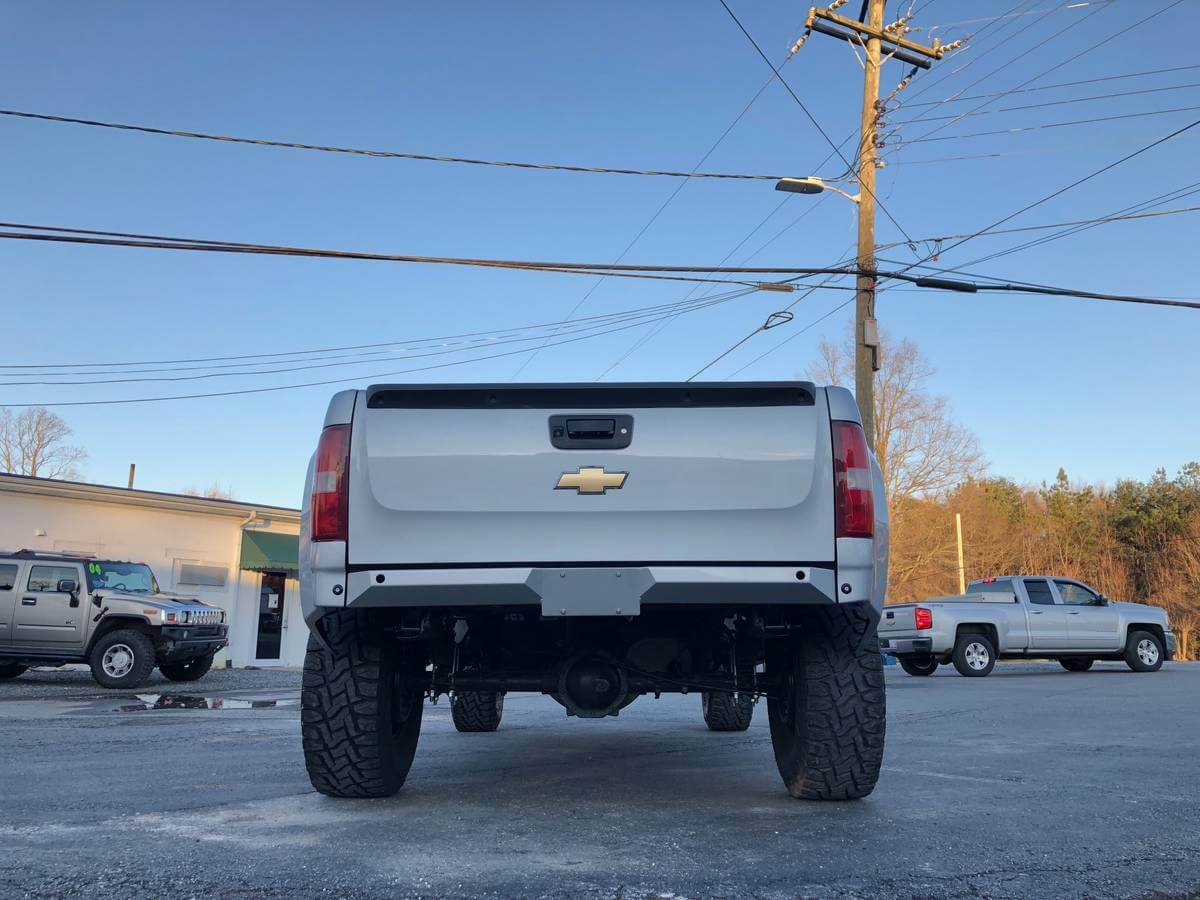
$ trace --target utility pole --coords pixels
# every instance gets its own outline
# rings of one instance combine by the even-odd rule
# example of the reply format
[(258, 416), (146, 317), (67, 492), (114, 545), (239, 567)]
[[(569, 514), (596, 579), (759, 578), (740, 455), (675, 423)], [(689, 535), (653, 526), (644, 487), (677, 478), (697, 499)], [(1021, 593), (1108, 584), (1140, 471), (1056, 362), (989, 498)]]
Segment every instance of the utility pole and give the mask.
[(882, 50), (886, 47), (889, 57), (926, 70), (959, 42), (943, 46), (937, 40), (929, 47), (903, 37), (910, 30), (904, 17), (884, 27), (885, 0), (863, 0), (859, 22), (839, 15), (835, 11), (849, 0), (835, 0), (826, 8), (811, 7), (806, 23), (806, 33), (815, 31), (865, 48), (864, 83), (859, 150), (857, 162), (859, 186), (858, 207), (855, 337), (855, 390), (867, 443), (875, 449), (874, 373), (880, 369), (878, 328), (875, 312), (876, 286), (875, 225), (877, 149), (877, 127), (880, 116), (879, 91)]
[[(860, 135), (858, 224), (857, 235), (855, 318), (855, 389), (868, 447), (875, 448), (874, 372), (879, 371), (878, 346), (878, 327), (875, 315), (876, 280), (873, 274), (867, 275), (862, 273), (876, 271), (875, 241), (877, 106), (880, 80), (881, 40), (871, 35), (866, 42), (866, 53)], [(885, 0), (870, 0), (867, 24), (875, 33), (882, 32)]]
[(129, 489), (133, 489), (135, 476), (136, 464), (132, 462), (129, 467), (128, 481), (127, 488)]
[(957, 546), (958, 577), (959, 581), (960, 594), (965, 594), (965, 573), (961, 514), (956, 512), (955, 516), (956, 524)]

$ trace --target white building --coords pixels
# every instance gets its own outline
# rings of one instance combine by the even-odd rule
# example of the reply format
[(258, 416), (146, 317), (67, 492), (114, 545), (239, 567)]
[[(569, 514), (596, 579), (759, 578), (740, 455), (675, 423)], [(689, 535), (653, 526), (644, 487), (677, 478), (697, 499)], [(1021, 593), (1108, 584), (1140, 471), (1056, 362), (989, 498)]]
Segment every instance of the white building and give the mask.
[(87, 552), (102, 558), (144, 562), (152, 568), (162, 590), (195, 596), (226, 610), (230, 624), (230, 644), (217, 658), (217, 665), (301, 666), (308, 634), (300, 609), (297, 576), (299, 510), (242, 502), (12, 475), (0, 473), (0, 548)]

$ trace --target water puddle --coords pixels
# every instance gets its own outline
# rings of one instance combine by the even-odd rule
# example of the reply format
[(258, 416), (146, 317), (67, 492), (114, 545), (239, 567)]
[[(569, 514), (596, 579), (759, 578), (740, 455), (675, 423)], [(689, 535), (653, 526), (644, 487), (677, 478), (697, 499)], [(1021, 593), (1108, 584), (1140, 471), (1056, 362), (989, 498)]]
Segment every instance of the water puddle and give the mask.
[(249, 698), (211, 697), (183, 694), (138, 694), (135, 702), (124, 701), (110, 711), (126, 713), (153, 710), (186, 709), (198, 710), (226, 710), (269, 709), (295, 707), (300, 705), (300, 697), (268, 698)]

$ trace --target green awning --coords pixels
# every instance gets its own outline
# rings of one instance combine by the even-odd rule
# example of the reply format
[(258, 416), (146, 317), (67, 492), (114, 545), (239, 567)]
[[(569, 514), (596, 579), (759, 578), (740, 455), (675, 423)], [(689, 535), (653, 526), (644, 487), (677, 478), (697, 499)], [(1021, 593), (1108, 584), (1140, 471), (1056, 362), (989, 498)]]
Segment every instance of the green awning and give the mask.
[(298, 536), (294, 535), (256, 531), (245, 531), (243, 535), (241, 554), (241, 569), (253, 571), (282, 571), (292, 573), (298, 572)]

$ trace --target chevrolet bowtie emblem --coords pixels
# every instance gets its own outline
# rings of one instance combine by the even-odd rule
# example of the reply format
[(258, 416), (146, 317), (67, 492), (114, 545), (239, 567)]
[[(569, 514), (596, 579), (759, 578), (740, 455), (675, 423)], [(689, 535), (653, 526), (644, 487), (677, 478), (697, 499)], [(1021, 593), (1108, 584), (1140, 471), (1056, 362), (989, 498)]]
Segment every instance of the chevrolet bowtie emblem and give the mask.
[(578, 494), (605, 494), (608, 489), (621, 489), (629, 473), (623, 472), (607, 473), (603, 467), (580, 467), (577, 472), (564, 472), (559, 478), (554, 489), (575, 489)]

